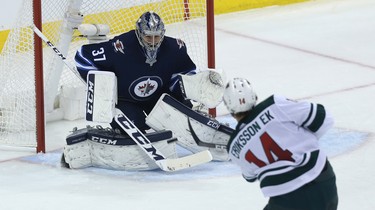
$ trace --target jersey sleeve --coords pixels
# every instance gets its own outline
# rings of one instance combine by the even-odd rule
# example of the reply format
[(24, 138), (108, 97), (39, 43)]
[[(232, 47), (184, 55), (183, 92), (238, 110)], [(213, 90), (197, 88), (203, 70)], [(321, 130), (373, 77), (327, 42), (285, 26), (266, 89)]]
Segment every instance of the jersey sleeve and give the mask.
[(191, 75), (196, 74), (196, 66), (195, 64), (190, 57), (187, 52), (187, 49), (185, 44), (182, 40), (178, 39), (176, 39), (178, 48), (176, 55), (176, 59), (178, 60), (175, 73), (171, 75), (169, 89), (173, 94), (176, 99), (182, 102), (184, 102), (184, 100), (181, 88), (179, 84), (179, 79), (178, 74)]
[(292, 121), (299, 126), (312, 132), (318, 139), (323, 135), (332, 127), (334, 122), (333, 118), (329, 112), (325, 108), (323, 105), (304, 101), (298, 101), (290, 100), (284, 97), (279, 96), (275, 96), (275, 102), (281, 113), (284, 113), (287, 118)]
[(87, 75), (89, 71), (94, 70), (100, 70), (111, 69), (108, 67), (108, 60), (107, 60), (110, 55), (107, 53), (110, 52), (109, 48), (111, 43), (109, 42), (105, 42), (101, 43), (91, 44), (81, 46), (77, 51), (75, 55), (75, 63), (78, 71), (83, 79), (86, 80)]

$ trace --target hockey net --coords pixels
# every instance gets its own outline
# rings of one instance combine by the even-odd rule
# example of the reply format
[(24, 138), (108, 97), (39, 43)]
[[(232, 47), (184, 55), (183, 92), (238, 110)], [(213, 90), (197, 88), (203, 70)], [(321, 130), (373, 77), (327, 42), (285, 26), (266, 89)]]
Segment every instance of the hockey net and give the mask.
[[(68, 62), (74, 65), (73, 58), (78, 47), (89, 42), (76, 29), (79, 24), (106, 24), (111, 29), (107, 37), (111, 38), (118, 34), (134, 29), (136, 21), (144, 11), (155, 11), (161, 16), (166, 25), (166, 35), (180, 38), (185, 41), (189, 54), (200, 70), (210, 67), (208, 57), (209, 52), (207, 44), (212, 42), (207, 36), (208, 27), (207, 16), (207, 4), (211, 1), (201, 0), (70, 0), (51, 1), (46, 0), (24, 0), (22, 7), (19, 11), (15, 25), (11, 27), (0, 56), (0, 145), (36, 147), (38, 152), (44, 152), (44, 146), (38, 148), (38, 144), (44, 144), (44, 138), (37, 135), (38, 131), (44, 132), (44, 125), (49, 121), (60, 119), (72, 120), (82, 118), (84, 113), (84, 105), (85, 89), (83, 83), (63, 63), (56, 53), (43, 43), (42, 56), (43, 76), (35, 75), (35, 69), (39, 68), (36, 64), (37, 57), (35, 49), (34, 33), (31, 27), (38, 16), (33, 9), (36, 2), (41, 3), (41, 18), (42, 32), (59, 50), (66, 57)], [(37, 110), (37, 91), (36, 84), (41, 78), (44, 82), (44, 91), (43, 95), (44, 101), (44, 110), (38, 111), (44, 113), (46, 122), (38, 123)]]

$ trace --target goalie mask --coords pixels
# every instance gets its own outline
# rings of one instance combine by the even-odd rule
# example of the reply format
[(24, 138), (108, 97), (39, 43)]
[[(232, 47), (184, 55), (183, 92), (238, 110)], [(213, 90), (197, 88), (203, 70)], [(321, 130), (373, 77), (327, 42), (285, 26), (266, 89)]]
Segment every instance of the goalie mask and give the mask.
[(146, 57), (146, 62), (152, 66), (156, 61), (158, 50), (163, 40), (165, 32), (164, 24), (162, 20), (159, 15), (151, 11), (143, 13), (136, 23), (136, 29), (135, 31), (139, 42), (142, 47)]
[(245, 79), (239, 78), (235, 78), (230, 81), (227, 84), (224, 91), (223, 101), (228, 110), (231, 114), (234, 114), (251, 110), (255, 105), (257, 101), (257, 96), (252, 87), (250, 83), (250, 82)]

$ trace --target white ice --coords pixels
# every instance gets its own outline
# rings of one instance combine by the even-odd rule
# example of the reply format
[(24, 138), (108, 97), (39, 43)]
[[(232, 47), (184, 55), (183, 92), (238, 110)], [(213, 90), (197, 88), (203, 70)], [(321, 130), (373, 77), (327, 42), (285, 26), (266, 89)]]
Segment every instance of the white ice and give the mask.
[[(287, 6), (278, 6), (216, 16), (216, 67), (225, 70), (227, 77), (245, 77), (251, 81), (261, 100), (276, 92), (294, 99), (307, 100), (323, 104), (329, 109), (336, 119), (335, 127), (321, 139), (321, 145), (328, 154), (337, 176), (340, 210), (375, 210), (375, 202), (372, 198), (375, 193), (375, 168), (373, 164), (375, 153), (375, 116), (374, 112), (375, 98), (375, 0), (316, 0)], [(262, 209), (267, 202), (259, 190), (258, 183), (248, 183), (242, 179), (239, 169), (230, 163), (214, 162), (175, 173), (167, 173), (159, 170), (142, 172), (113, 171), (101, 169), (70, 170), (59, 167), (59, 159), (66, 136), (74, 126), (82, 127), (87, 124), (82, 121), (61, 121), (47, 124), (47, 154), (37, 154), (29, 150), (16, 151), (6, 147), (0, 147), (0, 209), (13, 210), (40, 210), (47, 209), (62, 210), (79, 209), (100, 210), (104, 209), (159, 210), (192, 210), (223, 210), (234, 209), (239, 210)], [(233, 123), (232, 118), (220, 116), (221, 120)], [(217, 109), (220, 115), (226, 113), (222, 105)]]

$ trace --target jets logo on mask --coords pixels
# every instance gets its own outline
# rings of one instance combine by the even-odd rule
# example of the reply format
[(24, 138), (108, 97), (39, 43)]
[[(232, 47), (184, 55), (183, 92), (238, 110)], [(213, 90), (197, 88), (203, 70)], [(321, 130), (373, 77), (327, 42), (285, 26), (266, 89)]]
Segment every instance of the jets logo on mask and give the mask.
[(121, 41), (117, 39), (116, 42), (113, 42), (113, 47), (114, 45), (115, 52), (122, 52), (120, 53), (124, 54), (124, 50), (123, 52), (124, 47), (122, 41)]
[(162, 86), (162, 82), (161, 78), (154, 76), (149, 76), (147, 77), (142, 77), (134, 81), (131, 85), (129, 91), (131, 96), (136, 100), (137, 100), (141, 101), (146, 100), (150, 97)]

